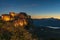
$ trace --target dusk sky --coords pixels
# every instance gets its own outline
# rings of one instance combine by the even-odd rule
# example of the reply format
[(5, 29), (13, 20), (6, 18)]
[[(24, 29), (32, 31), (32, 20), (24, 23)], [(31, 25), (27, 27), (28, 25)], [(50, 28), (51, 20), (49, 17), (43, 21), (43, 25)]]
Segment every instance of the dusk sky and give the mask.
[(60, 0), (0, 0), (0, 15), (6, 13), (8, 13), (12, 11), (13, 12), (19, 13), (20, 12), (25, 12), (30, 15), (33, 17), (31, 18), (51, 18), (49, 17), (59, 18), (60, 20)]

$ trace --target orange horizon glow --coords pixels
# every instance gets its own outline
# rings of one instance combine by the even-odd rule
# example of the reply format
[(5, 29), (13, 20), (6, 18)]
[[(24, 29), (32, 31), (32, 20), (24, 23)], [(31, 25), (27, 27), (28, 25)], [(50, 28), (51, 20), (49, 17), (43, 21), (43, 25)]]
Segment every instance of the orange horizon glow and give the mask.
[(31, 16), (31, 18), (36, 19), (48, 18), (55, 18), (60, 19), (60, 16)]

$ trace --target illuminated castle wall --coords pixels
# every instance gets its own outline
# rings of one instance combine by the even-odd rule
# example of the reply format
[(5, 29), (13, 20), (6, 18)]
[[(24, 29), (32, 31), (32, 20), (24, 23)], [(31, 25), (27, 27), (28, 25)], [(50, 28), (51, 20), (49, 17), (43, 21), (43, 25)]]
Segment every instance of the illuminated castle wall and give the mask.
[(12, 21), (14, 22), (14, 26), (24, 26), (28, 24), (28, 20), (29, 16), (25, 13), (23, 12), (17, 13), (13, 12), (9, 12), (9, 14), (2, 14), (1, 19), (6, 22), (9, 21), (7, 22)]

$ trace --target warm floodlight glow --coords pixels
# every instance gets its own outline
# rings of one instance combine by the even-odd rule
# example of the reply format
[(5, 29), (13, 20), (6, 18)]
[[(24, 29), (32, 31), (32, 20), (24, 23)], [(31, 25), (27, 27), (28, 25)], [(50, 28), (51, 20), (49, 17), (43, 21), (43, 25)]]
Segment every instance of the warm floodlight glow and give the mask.
[(10, 16), (2, 16), (2, 20), (6, 21), (10, 21)]
[(24, 24), (22, 20), (19, 24), (21, 25), (19, 26), (23, 26)]
[(22, 19), (18, 19), (20, 20), (16, 20), (14, 23), (15, 26), (19, 26), (23, 27), (27, 25), (27, 21)]

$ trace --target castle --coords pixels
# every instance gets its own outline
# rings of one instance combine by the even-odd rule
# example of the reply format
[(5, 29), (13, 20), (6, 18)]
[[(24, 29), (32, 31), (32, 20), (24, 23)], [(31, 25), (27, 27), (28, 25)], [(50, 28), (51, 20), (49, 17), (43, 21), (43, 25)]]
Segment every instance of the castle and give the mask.
[(28, 25), (28, 19), (30, 19), (30, 15), (27, 15), (27, 14), (23, 12), (17, 13), (13, 12), (9, 12), (9, 14), (2, 14), (1, 17), (2, 21), (8, 22), (13, 21), (15, 27), (16, 26), (22, 26), (20, 27)]

